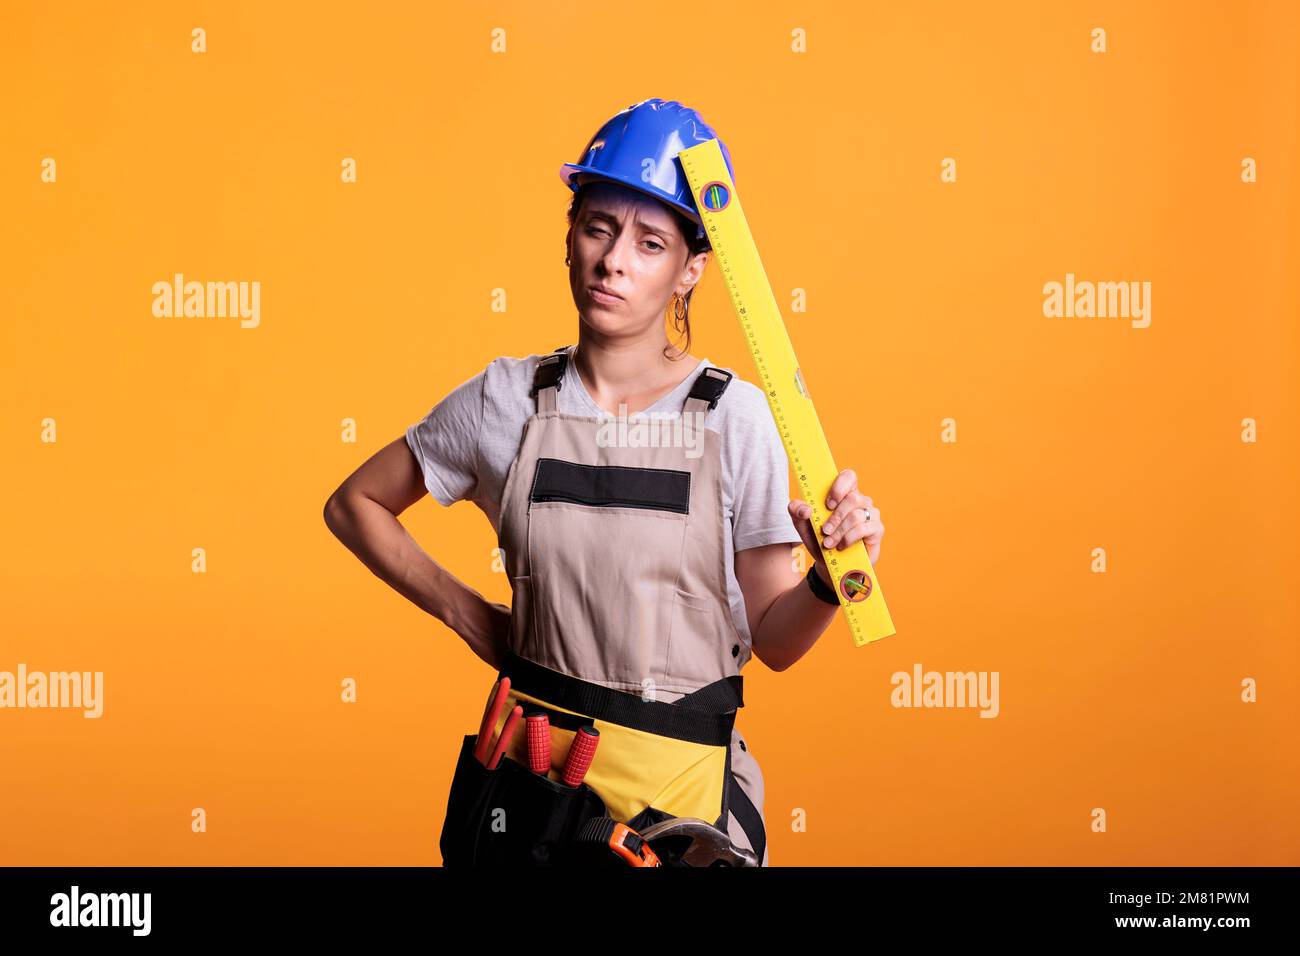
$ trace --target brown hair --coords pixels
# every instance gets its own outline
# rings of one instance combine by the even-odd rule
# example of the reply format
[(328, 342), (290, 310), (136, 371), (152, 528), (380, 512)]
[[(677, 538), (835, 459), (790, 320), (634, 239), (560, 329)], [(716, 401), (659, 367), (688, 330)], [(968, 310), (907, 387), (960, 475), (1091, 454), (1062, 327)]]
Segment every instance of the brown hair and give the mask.
[[(706, 236), (697, 239), (698, 225), (672, 206), (663, 203), (664, 208), (670, 212), (687, 247), (686, 262), (699, 253), (711, 251), (711, 246)], [(679, 321), (673, 314), (673, 326), (679, 333), (684, 332), (686, 339), (685, 348), (678, 350), (684, 355), (689, 353), (691, 345), (690, 314), (690, 304), (695, 290), (693, 286), (683, 297), (685, 302), (684, 317)], [(570, 235), (587, 189), (594, 181), (589, 180), (580, 184), (573, 196), (567, 212), (567, 219), (570, 229)], [(673, 360), (682, 356), (668, 356), (667, 349), (664, 354)]]

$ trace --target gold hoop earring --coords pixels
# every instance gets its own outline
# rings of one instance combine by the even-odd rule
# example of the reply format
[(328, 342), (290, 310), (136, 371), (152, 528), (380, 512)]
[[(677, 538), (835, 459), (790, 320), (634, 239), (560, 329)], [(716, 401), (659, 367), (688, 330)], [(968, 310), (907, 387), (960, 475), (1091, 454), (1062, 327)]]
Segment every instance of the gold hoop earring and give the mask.
[[(684, 297), (678, 294), (674, 293), (673, 300), (673, 318), (676, 323), (680, 323), (685, 320), (687, 312), (686, 301)], [(679, 303), (681, 307), (680, 314), (678, 309)]]

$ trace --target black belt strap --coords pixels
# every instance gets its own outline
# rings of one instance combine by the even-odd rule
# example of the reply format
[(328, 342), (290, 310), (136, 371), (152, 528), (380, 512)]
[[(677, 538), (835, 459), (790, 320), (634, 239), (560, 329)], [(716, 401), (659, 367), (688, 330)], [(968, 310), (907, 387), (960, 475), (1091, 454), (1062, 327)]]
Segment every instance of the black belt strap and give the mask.
[(738, 674), (714, 682), (687, 694), (673, 703), (672, 706), (684, 706), (713, 713), (723, 713), (743, 706), (743, 680)]
[(520, 657), (508, 651), (497, 676), (510, 678), (512, 688), (550, 704), (597, 719), (680, 740), (707, 745), (729, 747), (737, 708), (743, 705), (743, 679), (738, 675), (719, 680), (687, 695), (677, 702), (646, 701), (636, 695), (579, 679)]

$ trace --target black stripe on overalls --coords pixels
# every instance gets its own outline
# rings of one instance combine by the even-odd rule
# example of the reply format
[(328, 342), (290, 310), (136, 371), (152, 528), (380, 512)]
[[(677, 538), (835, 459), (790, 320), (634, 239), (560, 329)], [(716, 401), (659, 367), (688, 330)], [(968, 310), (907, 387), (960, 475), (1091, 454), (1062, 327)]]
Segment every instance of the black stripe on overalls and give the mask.
[(604, 465), (589, 465), (546, 457), (539, 457), (529, 498), (533, 502), (562, 501), (594, 506), (646, 509), (688, 514), (690, 497), (690, 472), (672, 469)]

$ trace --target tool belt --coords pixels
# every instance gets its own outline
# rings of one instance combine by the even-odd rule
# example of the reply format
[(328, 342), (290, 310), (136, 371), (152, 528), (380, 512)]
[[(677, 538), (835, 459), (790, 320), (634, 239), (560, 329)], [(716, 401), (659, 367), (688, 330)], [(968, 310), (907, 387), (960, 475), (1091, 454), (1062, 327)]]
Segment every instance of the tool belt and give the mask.
[[(697, 817), (725, 830), (729, 808), (735, 807), (739, 785), (730, 774), (730, 740), (738, 706), (743, 706), (741, 677), (726, 677), (671, 703), (655, 701), (562, 674), (509, 653), (498, 676), (511, 678), (511, 696), (531, 710), (544, 710), (558, 737), (587, 725), (599, 728), (601, 742), (587, 778), (575, 787), (531, 770), (522, 751), (505, 752), (492, 770), (474, 755), (478, 734), (463, 737), (452, 781), (439, 843), (445, 867), (620, 865), (621, 861), (591, 836), (602, 828), (585, 824), (607, 818), (637, 830), (677, 817)], [(747, 818), (743, 809), (735, 808), (742, 823)]]

